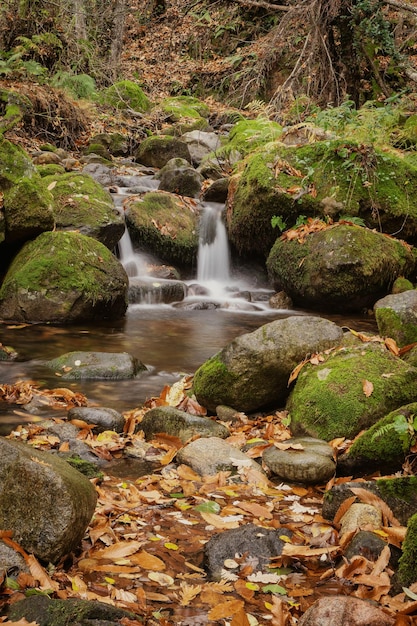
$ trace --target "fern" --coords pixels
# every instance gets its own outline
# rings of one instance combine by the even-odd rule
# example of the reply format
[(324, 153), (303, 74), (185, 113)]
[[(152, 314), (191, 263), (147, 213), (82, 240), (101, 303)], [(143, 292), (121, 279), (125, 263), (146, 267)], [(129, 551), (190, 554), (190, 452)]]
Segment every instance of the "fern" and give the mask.
[(394, 430), (398, 435), (403, 447), (409, 448), (415, 443), (417, 435), (416, 429), (417, 425), (415, 417), (412, 413), (408, 418), (401, 414), (399, 414), (394, 417), (392, 422), (380, 426), (373, 434), (371, 440), (374, 441), (375, 439), (385, 435), (390, 431)]
[(54, 87), (60, 88), (68, 92), (75, 98), (79, 98), (88, 99), (93, 97), (96, 92), (96, 84), (93, 78), (86, 74), (70, 74), (69, 72), (61, 71), (55, 74), (52, 78), (51, 83)]

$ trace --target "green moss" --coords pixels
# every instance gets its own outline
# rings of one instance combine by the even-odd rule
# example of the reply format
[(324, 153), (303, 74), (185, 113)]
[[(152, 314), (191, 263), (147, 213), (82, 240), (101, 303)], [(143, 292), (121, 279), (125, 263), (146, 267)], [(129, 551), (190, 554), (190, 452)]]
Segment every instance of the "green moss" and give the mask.
[(400, 585), (407, 588), (417, 580), (417, 513), (409, 519), (407, 526), (407, 531), (405, 539), (402, 545), (402, 554), (399, 561), (398, 578)]
[(221, 359), (218, 353), (204, 363), (195, 373), (193, 380), (193, 391), (198, 398), (200, 403), (205, 404), (205, 398), (210, 406), (219, 405), (229, 405), (231, 401), (230, 390), (238, 377), (229, 371), (226, 365)]
[(238, 151), (243, 157), (260, 147), (273, 141), (277, 141), (282, 133), (282, 127), (281, 125), (266, 118), (259, 118), (254, 120), (244, 119), (239, 121), (234, 125), (229, 134), (227, 143), (216, 153), (222, 156), (226, 156), (233, 151)]
[(37, 165), (36, 168), (37, 171), (41, 177), (61, 175), (61, 174), (65, 174), (65, 169), (62, 165), (56, 164), (44, 164), (42, 165)]
[[(414, 393), (416, 371), (401, 360), (391, 355), (384, 348), (369, 344), (365, 347), (344, 349), (328, 356), (323, 363), (315, 366), (307, 364), (299, 375), (286, 407), (289, 411), (291, 419), (291, 428), (294, 434), (308, 434), (328, 441), (339, 436), (353, 438), (362, 430), (369, 427), (388, 412), (414, 399)], [(363, 385), (365, 380), (373, 384), (372, 393), (366, 396)]]
[(161, 103), (161, 107), (163, 111), (175, 117), (175, 121), (179, 121), (183, 117), (208, 117), (210, 111), (208, 106), (203, 102), (198, 99), (191, 96), (178, 96), (164, 99)]
[(382, 478), (375, 481), (383, 499), (396, 498), (409, 503), (415, 501), (417, 490), (417, 476), (402, 476), (391, 479), (389, 478)]
[(18, 183), (22, 178), (29, 178), (35, 175), (36, 171), (34, 165), (28, 156), (21, 147), (16, 146), (9, 141), (0, 136), (0, 190), (3, 191)]
[(375, 316), (377, 323), (379, 332), (381, 336), (394, 338), (400, 348), (401, 347), (408, 345), (417, 341), (417, 327), (416, 323), (404, 321), (398, 313), (391, 308), (385, 307), (377, 307), (375, 310)]
[(128, 224), (132, 226), (131, 231), (131, 237), (135, 243), (160, 257), (172, 263), (179, 263), (183, 265), (189, 265), (193, 263), (198, 249), (197, 222), (196, 216), (182, 200), (179, 196), (163, 192), (149, 192), (142, 197), (131, 202), (126, 216)]
[(102, 479), (104, 476), (103, 472), (98, 469), (97, 465), (91, 462), (85, 460), (76, 455), (65, 457), (66, 462), (70, 464), (73, 468), (77, 470), (88, 478), (95, 478)]
[(151, 104), (148, 98), (139, 85), (129, 80), (122, 80), (107, 88), (101, 95), (100, 99), (106, 103), (118, 109), (131, 109), (138, 112), (146, 112), (150, 110)]
[(406, 291), (414, 289), (413, 283), (409, 280), (402, 276), (397, 278), (394, 282), (392, 289), (392, 293), (395, 294), (402, 293)]
[(4, 204), (6, 224), (6, 230), (13, 236), (17, 233), (27, 233), (32, 236), (46, 230), (52, 230), (55, 225), (53, 210), (53, 197), (40, 176), (25, 177), (12, 187), (4, 192)]

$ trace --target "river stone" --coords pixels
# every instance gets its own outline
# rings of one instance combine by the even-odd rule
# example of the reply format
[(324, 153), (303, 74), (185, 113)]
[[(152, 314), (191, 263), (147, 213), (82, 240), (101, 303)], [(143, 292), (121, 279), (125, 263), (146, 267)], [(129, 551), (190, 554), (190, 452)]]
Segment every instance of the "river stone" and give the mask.
[(18, 552), (11, 547), (7, 545), (0, 540), (0, 571), (7, 573), (8, 576), (17, 576), (21, 571), (29, 573), (29, 569), (23, 556)]
[(169, 435), (177, 437), (184, 443), (196, 435), (207, 437), (225, 438), (229, 436), (230, 432), (225, 426), (206, 417), (202, 417), (190, 414), (169, 406), (163, 406), (154, 408), (147, 412), (137, 427), (137, 430), (143, 430), (146, 440), (151, 440), (158, 433), (165, 433)]
[[(290, 482), (297, 482), (305, 484), (316, 484), (325, 483), (334, 475), (336, 466), (333, 456), (333, 450), (331, 446), (324, 441), (308, 437), (300, 437), (286, 440), (283, 444), (292, 446), (287, 449), (281, 449), (273, 445), (265, 450), (262, 457), (264, 464), (270, 469), (273, 474), (277, 476), (282, 480)], [(302, 446), (302, 449), (298, 449), (297, 446)]]
[[(246, 524), (237, 528), (226, 530), (211, 537), (205, 545), (204, 550), (204, 561), (205, 567), (211, 579), (216, 580), (221, 580), (222, 570), (226, 570), (225, 561), (230, 560), (234, 561), (237, 555), (249, 560), (254, 571), (268, 572), (271, 558), (280, 555), (285, 544), (281, 537), (291, 537), (292, 532), (284, 528), (278, 530), (257, 526), (253, 524)], [(228, 567), (228, 571), (234, 571)]]
[(368, 491), (372, 494), (377, 496), (387, 504), (401, 525), (405, 526), (408, 520), (417, 510), (417, 476), (401, 476), (403, 477), (383, 478), (378, 478), (374, 481), (350, 482), (335, 485), (329, 490), (325, 492), (322, 507), (322, 514), (325, 519), (333, 520), (341, 504), (347, 499), (356, 494), (351, 490), (359, 487)]
[(365, 600), (348, 596), (340, 595), (322, 597), (311, 606), (307, 610), (301, 617), (298, 622), (298, 626), (393, 626), (395, 621), (394, 617), (388, 615), (382, 610), (376, 606)]
[(371, 426), (390, 411), (414, 400), (416, 396), (415, 385), (417, 377), (417, 370), (387, 350), (384, 345), (376, 342), (370, 342), (357, 347), (347, 347), (323, 356), (323, 361), (315, 365), (309, 363), (304, 366), (299, 374), (286, 406), (291, 419), (291, 431), (295, 436), (306, 435), (329, 441), (337, 437), (354, 438), (362, 430)]
[(146, 366), (133, 356), (127, 353), (90, 352), (74, 351), (62, 355), (49, 361), (45, 362), (45, 366), (59, 373), (63, 379), (72, 380), (121, 380), (134, 378), (136, 374), (142, 371), (147, 371)]
[(181, 140), (185, 141), (188, 147), (190, 154), (192, 163), (195, 165), (200, 165), (204, 157), (221, 147), (221, 142), (217, 133), (198, 130), (194, 130), (185, 133), (181, 136)]
[(184, 300), (186, 289), (185, 282), (174, 280), (154, 279), (148, 280), (141, 278), (132, 277), (129, 283), (128, 298), (129, 304), (136, 304), (140, 303), (151, 304), (170, 304), (174, 302), (178, 302)]
[(398, 276), (413, 276), (415, 267), (415, 258), (412, 251), (401, 242), (372, 230), (352, 225), (337, 225), (308, 235), (302, 242), (295, 238), (290, 240), (277, 239), (268, 257), (267, 266), (269, 277), (276, 290), (284, 289), (292, 299), (295, 305), (320, 310), (346, 312), (346, 311), (359, 312), (374, 305), (377, 300), (389, 293), (393, 280)]
[(257, 472), (262, 472), (261, 466), (243, 452), (218, 437), (203, 438), (203, 437), (190, 443), (178, 451), (176, 458), (178, 462), (188, 465), (201, 476), (213, 475), (221, 471), (230, 471), (235, 472), (239, 467), (244, 468), (251, 468)]
[(10, 266), (0, 289), (0, 318), (20, 322), (49, 322), (66, 324), (105, 319), (118, 319), (124, 316), (127, 308), (128, 277), (121, 264), (106, 246), (92, 238), (75, 232), (46, 232), (23, 246)]
[(106, 246), (109, 250), (113, 250), (124, 233), (125, 227), (124, 219), (120, 212), (115, 208), (112, 197), (109, 192), (91, 176), (85, 173), (73, 172), (45, 177), (45, 183), (51, 191), (54, 201), (54, 213), (57, 230), (76, 230), (82, 234), (95, 238)]
[(24, 178), (12, 187), (4, 192), (3, 208), (6, 228), (5, 233), (5, 243), (21, 244), (36, 237), (43, 232), (53, 230), (55, 226), (54, 210), (54, 201), (52, 195), (40, 175), (37, 174), (28, 178)]
[(380, 529), (382, 526), (382, 512), (374, 506), (362, 502), (358, 502), (352, 504), (340, 520), (340, 528), (339, 535), (341, 536), (347, 533), (356, 532), (356, 531), (365, 527), (370, 527), (376, 530)]
[(38, 450), (20, 442), (0, 438), (0, 529), (13, 531), (13, 539), (17, 542), (28, 552), (32, 553), (41, 560), (54, 563), (78, 547), (94, 512), (97, 496), (94, 488), (88, 479), (57, 456), (47, 452)]
[(194, 198), (198, 197), (201, 191), (201, 186), (204, 180), (201, 174), (194, 169), (187, 160), (179, 158), (175, 158), (168, 161), (156, 176), (160, 182), (158, 189), (164, 191)]
[(122, 433), (124, 428), (125, 422), (124, 417), (117, 411), (115, 409), (103, 407), (74, 407), (68, 410), (67, 416), (69, 420), (76, 419), (82, 420), (88, 424), (95, 424), (94, 432), (99, 433), (106, 431), (114, 431), (118, 433)]
[(135, 620), (136, 616), (132, 613), (104, 602), (92, 601), (71, 598), (67, 600), (51, 599), (47, 596), (33, 595), (13, 604), (10, 608), (8, 617), (13, 621), (23, 620), (24, 617), (28, 623), (34, 623), (40, 626), (67, 626), (71, 624), (79, 626), (116, 626), (122, 624), (121, 619)]
[(236, 338), (199, 368), (194, 376), (193, 389), (199, 403), (213, 411), (221, 404), (229, 405), (240, 411), (255, 411), (270, 405), (281, 406), (289, 394), (288, 381), (290, 374), (296, 365), (304, 359), (306, 355), (322, 351), (341, 344), (343, 337), (343, 330), (332, 322), (318, 317), (310, 316), (293, 316), (265, 324), (256, 330)]
[(380, 336), (393, 338), (399, 347), (411, 344), (417, 341), (417, 290), (412, 289), (401, 293), (391, 294), (377, 301), (374, 306), (374, 310)]

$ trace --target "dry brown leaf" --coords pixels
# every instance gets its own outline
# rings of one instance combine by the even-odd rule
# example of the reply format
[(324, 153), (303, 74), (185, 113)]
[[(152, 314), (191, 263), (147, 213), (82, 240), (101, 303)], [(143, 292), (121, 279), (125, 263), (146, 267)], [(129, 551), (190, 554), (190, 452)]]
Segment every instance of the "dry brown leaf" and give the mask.
[(244, 608), (244, 601), (236, 599), (232, 599), (221, 603), (211, 609), (208, 614), (208, 619), (213, 621), (227, 618), (232, 616)]
[(154, 592), (146, 591), (146, 600), (151, 601), (166, 603), (167, 602), (171, 602), (171, 601), (170, 597), (165, 594)]
[(382, 511), (383, 517), (387, 519), (391, 524), (393, 526), (401, 526), (400, 522), (396, 519), (392, 511), (386, 503), (379, 497), (368, 490), (363, 488), (352, 487), (351, 490), (361, 501), (374, 506)]
[(231, 529), (240, 527), (238, 521), (227, 521), (219, 515), (212, 513), (200, 511), (201, 517), (209, 524), (219, 529)]
[(26, 564), (28, 565), (30, 572), (34, 579), (40, 583), (40, 589), (45, 590), (51, 590), (51, 589), (55, 591), (59, 589), (59, 585), (57, 582), (52, 580), (45, 570), (40, 564), (34, 555), (30, 554), (25, 557)]
[(354, 495), (344, 500), (341, 504), (337, 510), (333, 521), (335, 525), (339, 524), (341, 519), (350, 507), (356, 500), (356, 496)]
[(384, 340), (385, 345), (390, 352), (396, 356), (400, 356), (400, 351), (396, 341), (392, 338), (389, 337)]
[(258, 518), (271, 519), (273, 518), (271, 511), (266, 507), (254, 502), (250, 502), (240, 501), (239, 504), (239, 508), (244, 511), (246, 511)]
[(97, 550), (93, 552), (94, 557), (98, 559), (102, 558), (109, 559), (119, 559), (133, 554), (138, 551), (141, 546), (141, 543), (137, 541), (121, 541), (102, 549)]
[(143, 568), (143, 569), (155, 571), (165, 571), (166, 567), (165, 563), (158, 557), (143, 550), (138, 553), (131, 556), (130, 561)]
[(366, 397), (370, 397), (372, 394), (374, 390), (374, 388), (373, 383), (368, 380), (364, 379), (363, 381), (362, 379), (362, 387), (364, 394)]
[(340, 550), (339, 546), (329, 546), (322, 548), (310, 548), (309, 546), (297, 545), (289, 543), (285, 543), (282, 550), (282, 556), (301, 557), (315, 557), (329, 554), (333, 554)]
[(188, 606), (193, 599), (198, 595), (199, 595), (202, 589), (202, 585), (188, 585), (184, 580), (180, 584), (180, 606)]
[(247, 614), (244, 609), (243, 606), (239, 611), (234, 614), (232, 619), (231, 622), (231, 626), (250, 626), (250, 623)]

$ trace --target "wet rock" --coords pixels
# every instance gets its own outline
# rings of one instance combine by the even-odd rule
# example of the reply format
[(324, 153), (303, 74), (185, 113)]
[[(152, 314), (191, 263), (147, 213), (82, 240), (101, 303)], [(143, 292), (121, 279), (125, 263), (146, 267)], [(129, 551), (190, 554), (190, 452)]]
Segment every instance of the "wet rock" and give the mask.
[(411, 344), (417, 341), (417, 290), (413, 289), (399, 293), (388, 295), (376, 302), (374, 306), (374, 310), (380, 336), (393, 338), (399, 347)]
[(284, 543), (280, 536), (291, 537), (291, 532), (285, 528), (277, 530), (269, 529), (251, 524), (246, 524), (234, 529), (225, 530), (221, 533), (212, 536), (204, 546), (204, 555), (205, 567), (211, 579), (220, 580), (223, 569), (237, 574), (240, 568), (244, 567), (246, 563), (250, 563), (254, 571), (267, 571), (271, 558), (281, 554)]
[(342, 517), (340, 521), (341, 526), (340, 531), (340, 535), (347, 533), (353, 532), (366, 527), (371, 527), (376, 530), (380, 529), (382, 526), (382, 514), (381, 510), (369, 504), (359, 502), (357, 503), (353, 503)]
[(128, 280), (125, 270), (108, 248), (93, 238), (74, 232), (57, 232), (46, 232), (23, 246), (12, 262), (0, 289), (0, 317), (5, 320), (32, 322), (53, 322), (66, 324), (99, 319), (118, 319), (124, 316), (127, 308), (127, 298)]
[(152, 409), (145, 414), (141, 422), (138, 424), (137, 429), (143, 431), (147, 440), (151, 439), (158, 433), (165, 433), (177, 437), (184, 443), (194, 436), (199, 435), (206, 437), (227, 438), (231, 432), (223, 425), (208, 418), (192, 415), (169, 406), (163, 406)]
[[(382, 551), (388, 544), (382, 538), (371, 531), (360, 530), (355, 534), (353, 538), (348, 544), (344, 552), (344, 557), (349, 560), (356, 556), (362, 556), (368, 560), (374, 562), (378, 559)], [(391, 551), (396, 550), (395, 557), (397, 561), (401, 551), (398, 549), (395, 550), (394, 546), (390, 546)]]
[(55, 226), (54, 201), (45, 181), (38, 173), (31, 177), (23, 178), (9, 189), (4, 190), (3, 207), (5, 226), (5, 243), (22, 243), (34, 238), (44, 232), (53, 230)]
[(127, 353), (115, 353), (74, 351), (62, 355), (49, 361), (45, 362), (45, 366), (54, 371), (58, 371), (63, 379), (72, 380), (117, 380), (130, 379), (140, 372), (147, 370), (146, 366), (133, 356)]
[(123, 416), (117, 411), (111, 408), (101, 407), (74, 407), (68, 410), (67, 416), (69, 420), (76, 419), (82, 420), (88, 424), (95, 424), (94, 432), (99, 433), (103, 432), (107, 430), (122, 433), (124, 428), (125, 421)]
[(186, 310), (213, 310), (221, 308), (221, 304), (217, 302), (203, 301), (185, 301), (183, 302), (175, 303), (175, 308), (178, 308)]
[(60, 458), (50, 453), (38, 450), (19, 442), (0, 438), (0, 527), (12, 530), (14, 539), (28, 552), (33, 552), (39, 559), (54, 563), (78, 547), (94, 512), (96, 501), (96, 492), (90, 481)]
[(203, 177), (192, 167), (188, 161), (179, 158), (175, 158), (168, 161), (166, 165), (161, 169), (157, 176), (160, 182), (158, 190), (161, 190), (193, 198), (197, 198), (200, 194)]
[(291, 446), (287, 449), (280, 449), (273, 445), (266, 449), (263, 454), (262, 459), (271, 472), (282, 480), (290, 482), (298, 482), (308, 484), (316, 484), (325, 483), (334, 475), (336, 466), (333, 456), (333, 451), (330, 445), (322, 440), (306, 437), (288, 439), (283, 444)]
[(292, 300), (285, 291), (281, 291), (276, 293), (269, 298), (269, 304), (271, 308), (276, 309), (292, 309), (293, 305)]
[(359, 346), (346, 347), (322, 356), (323, 360), (315, 365), (308, 363), (301, 370), (286, 405), (291, 418), (291, 429), (294, 436), (307, 435), (329, 441), (340, 436), (353, 439), (362, 430), (370, 427), (390, 411), (415, 399), (415, 384), (417, 370), (389, 352), (383, 344), (370, 342)]
[(37, 154), (33, 157), (33, 163), (36, 165), (59, 164), (60, 164), (62, 160), (60, 156), (54, 152), (49, 151), (45, 151)]
[(129, 281), (128, 300), (130, 304), (144, 303), (147, 304), (169, 304), (184, 300), (186, 289), (185, 283), (177, 280), (166, 280), (162, 278), (153, 280), (133, 277)]
[(181, 463), (188, 465), (201, 476), (212, 475), (222, 471), (229, 471), (236, 472), (239, 468), (246, 469), (251, 468), (257, 472), (263, 473), (261, 466), (252, 459), (235, 447), (230, 445), (222, 439), (215, 437), (207, 438), (203, 437), (188, 444), (177, 453), (177, 460)]
[(222, 405), (216, 406), (216, 413), (219, 420), (227, 422), (237, 422), (242, 414), (234, 409), (234, 408)]
[(115, 179), (114, 168), (100, 163), (89, 163), (83, 167), (82, 172), (90, 176), (97, 182), (104, 187), (109, 187), (115, 183)]
[(51, 599), (45, 596), (30, 596), (17, 602), (10, 607), (8, 618), (12, 621), (16, 621), (26, 619), (28, 623), (35, 623), (39, 626), (66, 626), (73, 624), (79, 626), (120, 626), (122, 618), (133, 620), (136, 616), (132, 613), (120, 608), (96, 601), (89, 601), (72, 598), (68, 600)]
[(219, 179), (212, 182), (204, 191), (202, 195), (202, 199), (207, 202), (212, 202), (224, 204), (226, 202), (228, 193), (230, 179), (224, 177)]
[(298, 621), (298, 626), (394, 626), (395, 618), (388, 615), (378, 607), (364, 600), (356, 598), (344, 596), (331, 596), (321, 598), (314, 603), (304, 614)]
[(193, 386), (194, 392), (200, 404), (214, 411), (219, 404), (225, 404), (242, 411), (253, 411), (272, 404), (278, 405), (284, 402), (289, 392), (288, 379), (292, 370), (305, 356), (338, 345), (342, 341), (343, 331), (335, 324), (321, 318), (310, 316), (295, 316), (265, 324), (254, 331), (236, 338), (199, 368), (195, 374)]

